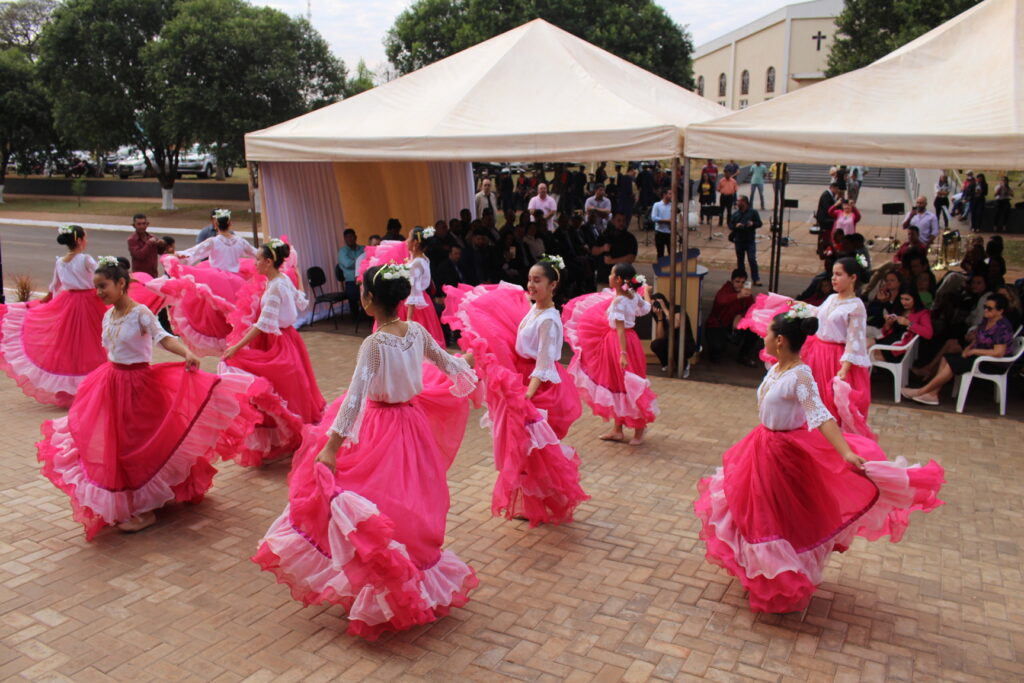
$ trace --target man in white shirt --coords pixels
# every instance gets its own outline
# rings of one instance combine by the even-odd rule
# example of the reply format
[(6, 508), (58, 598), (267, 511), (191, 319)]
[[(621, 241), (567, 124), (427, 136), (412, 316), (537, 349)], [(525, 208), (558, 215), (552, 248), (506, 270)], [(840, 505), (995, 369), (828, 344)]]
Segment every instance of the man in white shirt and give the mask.
[(603, 184), (598, 183), (595, 187), (593, 196), (586, 199), (585, 206), (585, 213), (589, 223), (592, 225), (598, 234), (604, 231), (607, 225), (611, 212), (612, 207), (610, 199), (605, 194), (605, 189)]
[(671, 195), (671, 191), (663, 191), (661, 202), (656, 202), (652, 207), (650, 216), (655, 228), (655, 242), (658, 260), (670, 252), (671, 230), (671, 218), (672, 214)]
[(557, 204), (554, 198), (548, 195), (546, 183), (540, 183), (537, 188), (538, 194), (529, 200), (528, 207), (531, 217), (531, 223), (533, 220), (533, 212), (537, 210), (541, 210), (547, 223), (547, 228), (550, 233), (555, 231), (554, 217), (557, 212)]
[(920, 239), (927, 250), (939, 233), (939, 227), (936, 215), (928, 210), (927, 198), (923, 195), (916, 198), (914, 207), (907, 214), (902, 225), (903, 229), (913, 226), (918, 228)]
[(492, 191), (492, 183), (490, 179), (484, 179), (481, 184), (481, 191), (475, 195), (476, 218), (481, 218), (485, 209), (490, 208), (493, 215), (497, 215), (499, 206), (498, 201), (497, 194)]

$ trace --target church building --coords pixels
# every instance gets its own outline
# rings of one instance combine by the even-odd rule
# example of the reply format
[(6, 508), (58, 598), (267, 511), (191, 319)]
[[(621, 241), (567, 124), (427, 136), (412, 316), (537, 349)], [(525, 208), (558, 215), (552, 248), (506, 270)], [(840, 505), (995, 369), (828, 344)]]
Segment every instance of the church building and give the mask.
[(843, 0), (813, 0), (783, 7), (725, 35), (697, 47), (694, 54), (693, 65), (697, 93), (724, 106), (734, 109), (741, 109), (824, 79), (828, 56), (835, 37), (835, 19), (843, 9)]

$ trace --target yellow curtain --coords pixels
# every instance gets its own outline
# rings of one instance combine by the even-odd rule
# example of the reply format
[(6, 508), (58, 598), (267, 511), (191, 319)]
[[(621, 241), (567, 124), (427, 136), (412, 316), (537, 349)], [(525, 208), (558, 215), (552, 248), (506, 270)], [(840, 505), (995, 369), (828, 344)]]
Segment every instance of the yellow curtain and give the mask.
[(402, 223), (404, 235), (408, 236), (409, 230), (416, 225), (432, 226), (436, 219), (432, 195), (432, 185), (427, 162), (338, 162), (333, 165), (346, 227), (356, 230), (360, 242), (364, 242), (371, 234), (383, 235), (389, 218), (395, 217)]

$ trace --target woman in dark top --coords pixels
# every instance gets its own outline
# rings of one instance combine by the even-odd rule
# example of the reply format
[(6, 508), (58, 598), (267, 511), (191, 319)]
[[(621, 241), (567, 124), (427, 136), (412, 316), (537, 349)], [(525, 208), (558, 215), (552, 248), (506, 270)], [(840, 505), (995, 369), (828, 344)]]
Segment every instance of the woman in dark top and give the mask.
[(978, 173), (976, 179), (974, 193), (970, 201), (970, 210), (971, 230), (975, 233), (980, 233), (983, 226), (984, 212), (988, 191), (988, 186), (985, 177), (983, 173)]
[[(978, 326), (974, 340), (961, 353), (949, 353), (944, 356), (935, 375), (924, 387), (917, 389), (904, 388), (901, 392), (903, 396), (927, 405), (939, 405), (938, 393), (942, 386), (958, 375), (968, 372), (974, 367), (975, 357), (986, 357), (1001, 358), (1006, 355), (1013, 340), (1013, 329), (1010, 322), (1004, 316), (1008, 306), (1007, 298), (999, 294), (992, 294), (987, 297), (984, 307), (984, 321)], [(981, 363), (979, 369), (986, 372), (1004, 374), (1009, 371), (1010, 364)]]
[[(651, 342), (651, 350), (658, 358), (663, 370), (666, 371), (669, 363), (668, 343), (669, 325), (669, 303), (664, 294), (657, 293), (652, 296), (652, 314), (655, 325), (655, 335)], [(689, 316), (687, 314), (685, 348), (683, 349), (685, 362), (688, 364), (695, 351), (695, 342)], [(680, 314), (677, 310), (673, 318), (672, 326), (675, 336), (675, 348), (678, 355), (680, 339)]]

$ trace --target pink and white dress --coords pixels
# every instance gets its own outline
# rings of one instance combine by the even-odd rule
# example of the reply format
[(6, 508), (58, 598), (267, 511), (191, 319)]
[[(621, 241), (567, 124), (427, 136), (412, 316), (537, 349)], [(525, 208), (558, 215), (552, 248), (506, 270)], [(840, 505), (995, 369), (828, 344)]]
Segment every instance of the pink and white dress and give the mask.
[(396, 315), (403, 320), (407, 319), (407, 306), (414, 306), (412, 319), (425, 327), (439, 344), (444, 347), (446, 343), (441, 324), (429, 292), (432, 282), (431, 278), (430, 261), (425, 257), (419, 257), (410, 259), (411, 292), (404, 302), (400, 303)]
[(749, 593), (750, 608), (759, 612), (790, 612), (805, 609), (820, 582), (831, 552), (845, 552), (856, 535), (874, 541), (888, 534), (892, 543), (901, 540), (913, 510), (930, 511), (943, 503), (937, 496), (945, 477), (942, 467), (933, 461), (924, 466), (910, 465), (901, 457), (891, 462), (873, 440), (852, 434), (844, 434), (853, 451), (866, 461), (863, 472), (844, 461), (817, 429), (833, 417), (821, 401), (809, 366), (801, 364), (780, 373), (777, 366), (770, 368), (757, 393), (761, 424), (723, 454), (723, 465), (711, 476), (701, 480), (694, 508), (702, 523), (701, 538), (706, 542), (706, 558), (734, 575)]
[[(582, 411), (578, 393), (565, 369), (560, 364), (563, 330), (560, 316), (555, 308), (539, 309), (530, 305), (522, 288), (505, 282), (495, 285), (446, 287), (446, 310), (441, 318), (455, 330), (461, 331), (460, 346), (475, 353), (478, 372), (485, 382), (489, 422), (492, 428), (494, 456), (498, 475), (492, 495), (492, 515), (527, 518), (531, 525), (572, 522), (574, 509), (589, 497), (580, 486), (579, 457), (574, 449), (560, 442)], [(534, 376), (543, 382), (531, 400), (526, 400), (526, 388)]]
[[(294, 598), (307, 604), (329, 603), (343, 606), (349, 618), (349, 633), (373, 640), (384, 632), (402, 630), (429, 623), (467, 602), (467, 593), (478, 584), (474, 571), (453, 553), (442, 549), (450, 501), (446, 473), (462, 438), (468, 417), (468, 397), (478, 380), (464, 360), (448, 355), (420, 325), (411, 322), (404, 338), (378, 330), (363, 341), (348, 392), (332, 404), (320, 426), (309, 431), (295, 459), (289, 481), (289, 505), (264, 536), (253, 561), (288, 585)], [(314, 460), (333, 432), (345, 438), (333, 472)], [(436, 367), (447, 379), (436, 373), (424, 380), (424, 360)]]
[(35, 302), (0, 304), (0, 368), (16, 381), (24, 393), (42, 403), (65, 407), (70, 405), (81, 384), (89, 373), (104, 363), (106, 359), (101, 340), (102, 322), (106, 307), (96, 294), (92, 278), (97, 265), (89, 254), (79, 253), (67, 260), (57, 257), (53, 278), (49, 288), (52, 298), (46, 303)]
[[(646, 377), (646, 357), (635, 328), (636, 318), (650, 313), (650, 304), (636, 293), (631, 297), (616, 294), (609, 288), (602, 292), (582, 295), (566, 304), (562, 316), (565, 329), (565, 338), (574, 352), (568, 371), (573, 378), (582, 398), (598, 416), (635, 429), (641, 429), (655, 420), (659, 412), (657, 399)], [(624, 325), (628, 366), (624, 371), (621, 365), (621, 346), (618, 334), (618, 322)]]
[(70, 497), (74, 519), (82, 524), (89, 541), (106, 525), (114, 525), (173, 501), (200, 503), (216, 471), (212, 463), (237, 451), (260, 417), (250, 406), (250, 396), (267, 388), (265, 381), (246, 375), (223, 377), (197, 370), (187, 371), (184, 363), (150, 364), (153, 344), (168, 336), (150, 309), (136, 304), (126, 315), (114, 318), (114, 308), (105, 313), (102, 323), (102, 340), (110, 360), (89, 374), (80, 387), (68, 415), (42, 424), (43, 439), (36, 444), (43, 474)]
[[(814, 313), (819, 322), (817, 334), (808, 338), (801, 350), (801, 358), (811, 369), (825, 405), (831, 414), (835, 416), (842, 430), (876, 439), (867, 422), (869, 406), (871, 401), (870, 376), (871, 364), (867, 349), (866, 330), (866, 307), (857, 296), (841, 299), (837, 294), (832, 294), (818, 307), (805, 303), (801, 304)], [(738, 325), (738, 329), (748, 329), (764, 337), (775, 315), (786, 312), (794, 302), (791, 298), (771, 293), (759, 295)], [(845, 360), (852, 364), (845, 381), (838, 379), (837, 374)], [(762, 351), (762, 358), (771, 364), (776, 360)]]
[(233, 234), (227, 235), (219, 234), (189, 249), (160, 257), (167, 276), (153, 279), (147, 286), (164, 297), (170, 306), (170, 320), (175, 330), (186, 344), (198, 355), (220, 355), (227, 346), (226, 339), (232, 330), (228, 318), (235, 308), (242, 288), (255, 274), (253, 259), (258, 252), (246, 239)]
[(229, 338), (233, 343), (253, 326), (261, 332), (251, 342), (222, 364), (220, 374), (242, 371), (268, 380), (275, 393), (261, 396), (257, 408), (267, 416), (249, 439), (244, 450), (233, 457), (242, 466), (258, 466), (265, 461), (296, 450), (301, 445), (304, 426), (318, 423), (324, 415), (325, 401), (318, 387), (308, 352), (294, 325), (300, 314), (308, 305), (308, 299), (287, 276), (281, 274), (265, 282), (255, 321), (231, 318), (237, 325)]

